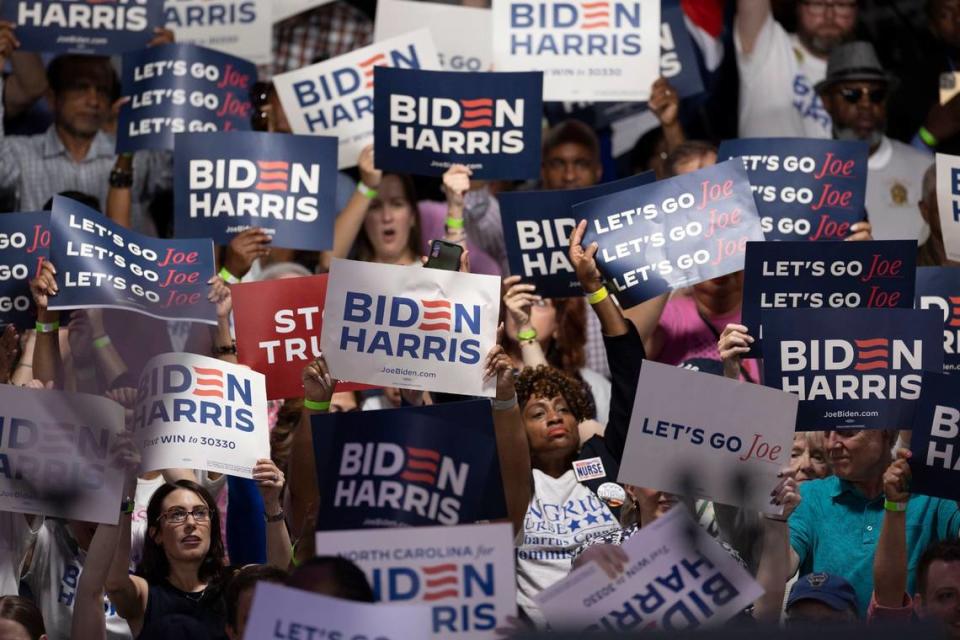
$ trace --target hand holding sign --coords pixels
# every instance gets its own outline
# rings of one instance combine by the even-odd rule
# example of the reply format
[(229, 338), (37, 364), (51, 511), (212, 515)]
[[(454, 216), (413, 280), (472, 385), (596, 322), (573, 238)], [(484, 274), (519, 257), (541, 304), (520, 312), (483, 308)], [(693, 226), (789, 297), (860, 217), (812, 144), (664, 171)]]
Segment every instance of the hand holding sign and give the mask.
[(911, 471), (909, 461), (913, 454), (907, 449), (899, 449), (896, 454), (896, 459), (888, 466), (883, 475), (883, 493), (887, 501), (905, 503), (910, 499)]
[(59, 289), (55, 278), (56, 270), (52, 262), (46, 260), (41, 265), (40, 270), (36, 277), (30, 283), (30, 290), (39, 315), (47, 310), (50, 296), (54, 296), (58, 293)]
[(577, 225), (571, 236), (569, 246), (569, 260), (585, 293), (590, 294), (603, 287), (603, 277), (597, 265), (595, 257), (599, 246), (596, 242), (591, 242), (587, 249), (583, 249), (582, 242), (587, 225), (587, 220), (581, 220)]
[(464, 205), (464, 197), (470, 186), (471, 169), (464, 165), (460, 164), (453, 164), (443, 173), (443, 190), (447, 198), (448, 205), (452, 208), (457, 208), (461, 213)]
[(303, 369), (302, 376), (305, 399), (316, 403), (330, 403), (337, 381), (330, 375), (325, 359), (321, 355)]
[(5, 65), (6, 59), (12, 54), (15, 49), (19, 48), (20, 44), (15, 35), (14, 36), (15, 23), (7, 21), (0, 21), (0, 66)]
[(744, 325), (731, 323), (726, 326), (720, 336), (718, 343), (718, 349), (723, 363), (724, 375), (732, 379), (739, 379), (742, 366), (740, 357), (750, 351), (749, 345), (755, 341), (749, 334), (748, 329)]

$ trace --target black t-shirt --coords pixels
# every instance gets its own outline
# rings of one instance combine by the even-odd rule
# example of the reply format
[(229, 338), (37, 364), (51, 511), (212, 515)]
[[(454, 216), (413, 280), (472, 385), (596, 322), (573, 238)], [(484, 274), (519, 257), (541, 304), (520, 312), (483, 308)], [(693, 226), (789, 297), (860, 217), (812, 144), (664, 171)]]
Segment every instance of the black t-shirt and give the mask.
[(191, 640), (202, 638), (219, 640), (227, 638), (225, 631), (226, 615), (221, 589), (216, 584), (211, 584), (202, 592), (190, 593), (182, 591), (165, 581), (150, 584), (142, 631), (138, 638), (145, 640), (152, 640), (156, 638), (175, 638), (179, 640)]

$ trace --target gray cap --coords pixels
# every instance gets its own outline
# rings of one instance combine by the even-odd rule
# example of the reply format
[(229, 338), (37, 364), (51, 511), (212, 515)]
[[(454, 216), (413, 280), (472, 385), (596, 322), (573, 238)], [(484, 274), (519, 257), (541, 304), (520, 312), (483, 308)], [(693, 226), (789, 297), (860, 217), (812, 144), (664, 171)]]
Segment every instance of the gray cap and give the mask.
[(876, 81), (883, 82), (889, 85), (893, 84), (894, 78), (885, 72), (872, 44), (865, 41), (855, 41), (840, 45), (834, 48), (829, 57), (825, 79), (817, 83), (814, 87), (815, 91), (819, 94), (833, 84), (846, 81)]

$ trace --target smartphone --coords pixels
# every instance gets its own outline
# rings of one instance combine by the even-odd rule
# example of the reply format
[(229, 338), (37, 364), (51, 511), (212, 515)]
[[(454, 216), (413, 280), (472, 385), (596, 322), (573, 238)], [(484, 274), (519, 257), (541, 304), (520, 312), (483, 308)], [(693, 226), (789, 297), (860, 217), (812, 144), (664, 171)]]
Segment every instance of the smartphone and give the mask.
[(433, 240), (425, 267), (454, 271), (458, 271), (460, 267), (460, 257), (464, 249), (459, 245), (442, 240)]

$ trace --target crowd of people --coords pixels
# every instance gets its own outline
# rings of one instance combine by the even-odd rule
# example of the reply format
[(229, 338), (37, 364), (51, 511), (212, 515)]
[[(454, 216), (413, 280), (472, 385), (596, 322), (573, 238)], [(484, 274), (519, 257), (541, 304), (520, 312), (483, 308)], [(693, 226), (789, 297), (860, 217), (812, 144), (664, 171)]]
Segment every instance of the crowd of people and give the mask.
[[(432, 240), (442, 239), (465, 247), (460, 269), (503, 277), (499, 344), (484, 359), (483, 377), (497, 380), (492, 410), (508, 518), (516, 534), (517, 618), (504, 622), (503, 635), (548, 627), (534, 597), (585, 563), (596, 562), (614, 581), (628, 560), (619, 545), (673, 508), (683, 505), (764, 588), (764, 595), (729, 624), (851, 624), (924, 621), (960, 639), (960, 506), (952, 501), (911, 493), (908, 424), (879, 430), (796, 431), (790, 457), (769, 497), (783, 512), (776, 516), (646, 487), (600, 488), (600, 480), (577, 480), (573, 462), (599, 457), (613, 479), (623, 457), (642, 360), (649, 359), (760, 384), (759, 360), (742, 358), (754, 339), (742, 323), (743, 272), (726, 275), (622, 309), (596, 265), (597, 244), (584, 244), (585, 221), (572, 232), (567, 255), (586, 296), (547, 299), (509, 268), (497, 194), (515, 189), (569, 190), (651, 169), (662, 180), (713, 165), (722, 137), (799, 137), (864, 141), (870, 146), (864, 220), (853, 225), (846, 241), (893, 239), (916, 241), (919, 265), (950, 267), (940, 227), (934, 152), (952, 153), (960, 140), (960, 93), (940, 104), (940, 77), (960, 65), (960, 0), (925, 0), (914, 51), (888, 57), (885, 43), (862, 39), (869, 14), (859, 0), (707, 0), (681, 3), (691, 25), (711, 13), (727, 46), (721, 65), (699, 48), (706, 93), (682, 100), (665, 77), (653, 83), (648, 106), (657, 123), (650, 131), (594, 127), (580, 119), (560, 119), (544, 129), (540, 178), (535, 184), (475, 180), (461, 164), (450, 167), (439, 181), (378, 170), (372, 148), (362, 150), (354, 170), (338, 174), (333, 249), (321, 253), (272, 246), (269, 234), (253, 226), (219, 249), (208, 299), (216, 308), (217, 326), (165, 321), (114, 309), (49, 310), (60, 287), (56, 265), (46, 260), (29, 283), (38, 324), (20, 332), (8, 323), (0, 336), (0, 384), (105, 395), (132, 414), (139, 372), (153, 355), (179, 350), (237, 362), (230, 284), (323, 274), (334, 257), (419, 268)], [(319, 494), (310, 424), (317, 413), (388, 410), (461, 400), (465, 397), (400, 389), (339, 392), (322, 355), (302, 369), (303, 396), (269, 402), (270, 457), (258, 461), (251, 480), (191, 469), (141, 472), (140, 455), (130, 438), (121, 436), (111, 452), (125, 476), (119, 524), (109, 525), (0, 511), (0, 638), (242, 638), (256, 583), (266, 581), (353, 601), (374, 602), (374, 591), (357, 565), (314, 546)], [(15, 24), (0, 22), (0, 58), (3, 62), (0, 191), (5, 212), (49, 209), (55, 194), (78, 200), (123, 226), (163, 238), (173, 234), (172, 155), (168, 152), (115, 153), (116, 116), (123, 98), (113, 60), (98, 56), (44, 55), (20, 51)], [(372, 42), (370, 6), (336, 0), (274, 25), (274, 63), (260, 68), (261, 80), (251, 91), (255, 129), (291, 132), (270, 76), (349, 52)], [(545, 506), (574, 504), (591, 514), (577, 525), (544, 519)], [(633, 149), (613, 158), (611, 138), (625, 136)], [(176, 33), (160, 28), (150, 46), (174, 41)], [(728, 107), (738, 115), (731, 127), (717, 110)], [(726, 68), (738, 79), (731, 93)]]

